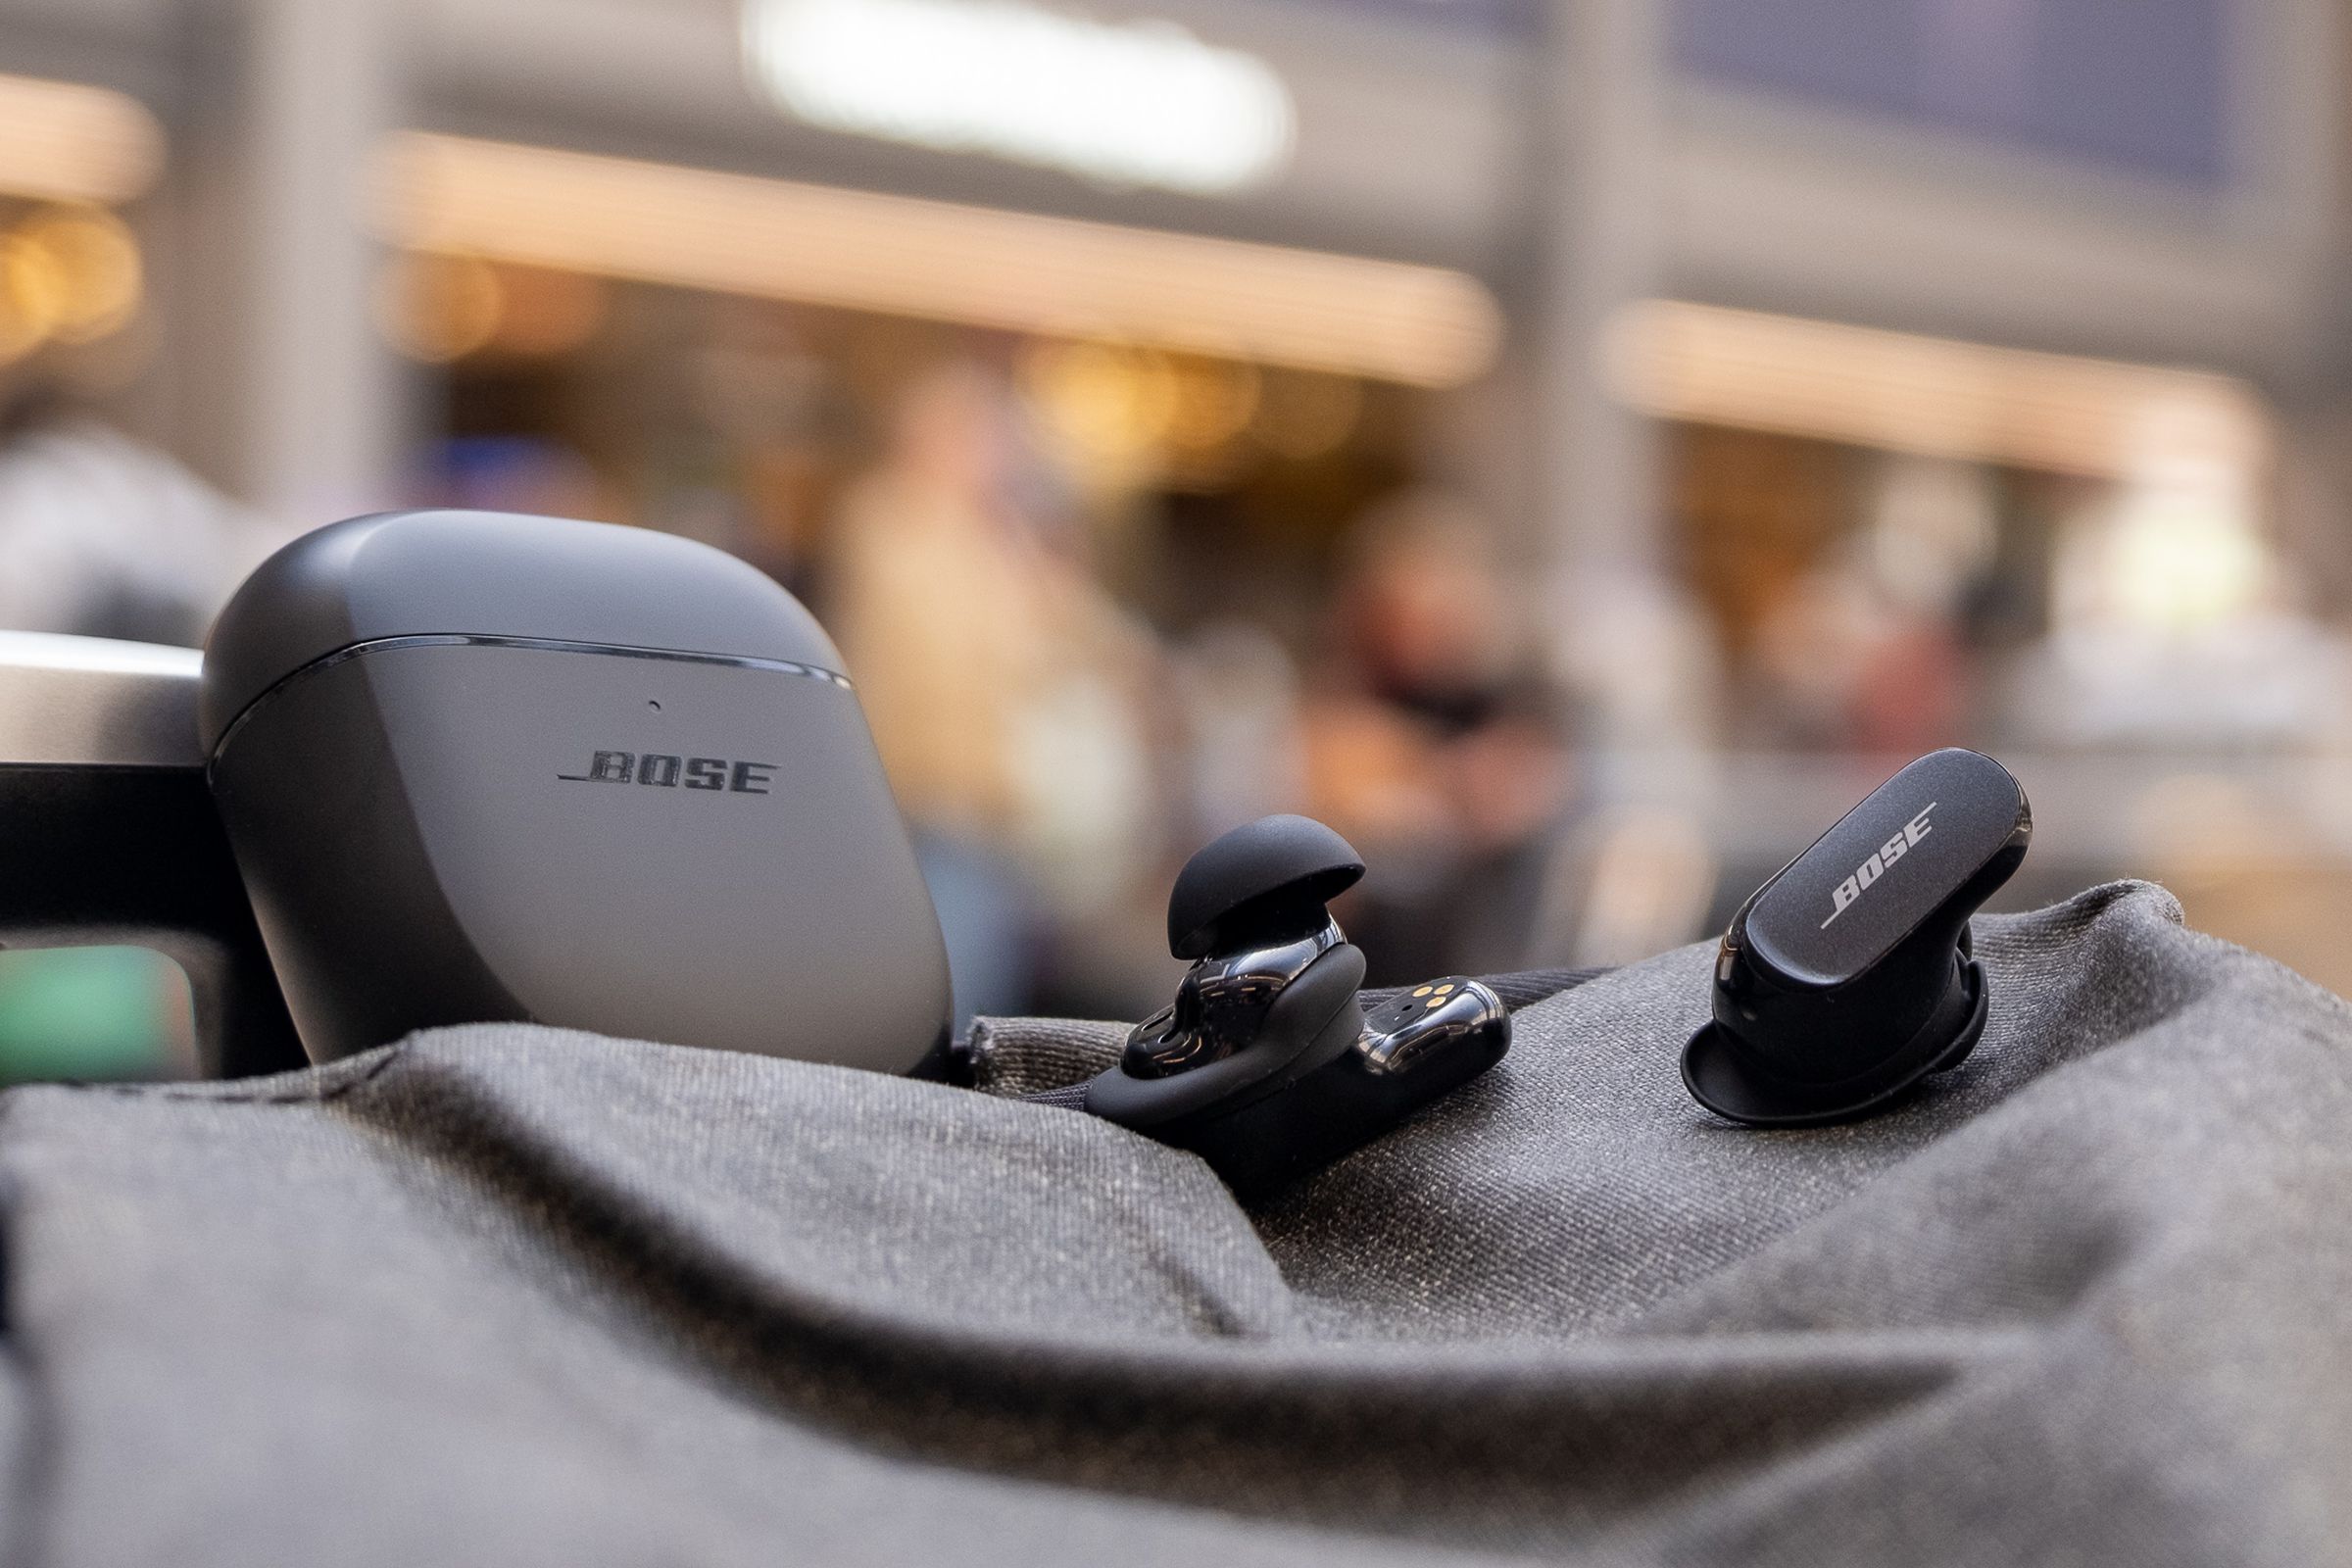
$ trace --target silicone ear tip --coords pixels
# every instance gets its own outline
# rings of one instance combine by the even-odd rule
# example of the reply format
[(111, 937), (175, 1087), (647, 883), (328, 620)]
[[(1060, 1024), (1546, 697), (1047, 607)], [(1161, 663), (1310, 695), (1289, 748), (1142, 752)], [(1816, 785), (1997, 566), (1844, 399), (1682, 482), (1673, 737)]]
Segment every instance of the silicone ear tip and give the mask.
[(1836, 1085), (1811, 1084), (1775, 1074), (1739, 1046), (1719, 1023), (1710, 1021), (1691, 1036), (1681, 1055), (1682, 1076), (1690, 1096), (1715, 1115), (1752, 1126), (1792, 1128), (1828, 1125), (1859, 1118), (1884, 1108), (1931, 1075), (1957, 1065), (1976, 1046), (1988, 1016), (1988, 991), (1981, 964), (1972, 958), (1960, 965), (1965, 1008), (1956, 1029), (1937, 1029), (1909, 1041), (1870, 1071)]
[(1224, 932), (1294, 908), (1309, 914), (1361, 879), (1363, 860), (1342, 836), (1317, 820), (1295, 814), (1269, 815), (1229, 831), (1202, 848), (1186, 862), (1172, 889), (1168, 912), (1169, 951), (1178, 958), (1197, 959), (1218, 949)]

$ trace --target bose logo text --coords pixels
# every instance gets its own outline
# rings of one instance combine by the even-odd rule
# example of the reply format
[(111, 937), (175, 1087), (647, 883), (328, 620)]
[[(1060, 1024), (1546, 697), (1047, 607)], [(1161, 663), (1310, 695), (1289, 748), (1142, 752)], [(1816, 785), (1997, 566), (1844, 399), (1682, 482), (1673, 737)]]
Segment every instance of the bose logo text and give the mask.
[(1903, 830), (1876, 851), (1832, 892), (1833, 909), (1820, 928), (1824, 929), (1843, 912), (1893, 864), (1930, 833), (1929, 815), (1937, 803), (1932, 803), (1906, 824)]
[(770, 778), (778, 763), (755, 761), (601, 750), (594, 752), (588, 771), (581, 774), (558, 774), (561, 780), (600, 783), (768, 795)]

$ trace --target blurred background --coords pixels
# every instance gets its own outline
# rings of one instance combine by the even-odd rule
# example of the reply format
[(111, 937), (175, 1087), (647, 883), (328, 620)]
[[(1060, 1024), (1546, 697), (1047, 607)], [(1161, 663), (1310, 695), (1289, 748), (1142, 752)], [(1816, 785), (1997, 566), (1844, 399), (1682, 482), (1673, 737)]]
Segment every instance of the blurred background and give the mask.
[[(446, 503), (599, 518), (692, 535), (747, 557), (808, 600), (846, 650), (948, 925), (961, 1010), (1142, 1015), (1169, 992), (1161, 913), (1171, 868), (1209, 835), (1266, 810), (1304, 809), (1341, 827), (1375, 869), (1341, 916), (1384, 979), (1635, 957), (1718, 931), (1741, 896), (1911, 754), (1954, 742), (1999, 754), (2035, 801), (2036, 847), (2003, 906), (2034, 906), (2127, 873), (2166, 881), (2199, 925), (2352, 988), (2352, 20), (2331, 0), (0, 0), (0, 626), (194, 643), (241, 572), (291, 532), (365, 510)], [(0, 1071), (119, 1071), (184, 1030), (184, 987), (159, 958), (116, 951), (0, 956)]]

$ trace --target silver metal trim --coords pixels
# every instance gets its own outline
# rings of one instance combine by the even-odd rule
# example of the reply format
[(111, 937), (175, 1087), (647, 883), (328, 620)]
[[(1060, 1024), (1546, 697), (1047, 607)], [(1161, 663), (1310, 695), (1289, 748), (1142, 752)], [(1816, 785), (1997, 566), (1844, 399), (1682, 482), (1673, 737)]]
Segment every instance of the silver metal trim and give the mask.
[(0, 630), (0, 763), (201, 769), (203, 762), (196, 714), (200, 655), (198, 650), (69, 635)]
[(435, 633), (392, 635), (354, 643), (296, 667), (250, 700), (224, 728), (214, 750), (223, 748), (266, 700), (296, 681), (350, 661), (384, 651), (422, 647), (483, 647), (589, 654), (599, 656), (711, 664), (783, 673), (821, 681), (847, 691), (856, 690), (850, 678), (839, 672), (793, 661), (664, 648), (514, 635)]

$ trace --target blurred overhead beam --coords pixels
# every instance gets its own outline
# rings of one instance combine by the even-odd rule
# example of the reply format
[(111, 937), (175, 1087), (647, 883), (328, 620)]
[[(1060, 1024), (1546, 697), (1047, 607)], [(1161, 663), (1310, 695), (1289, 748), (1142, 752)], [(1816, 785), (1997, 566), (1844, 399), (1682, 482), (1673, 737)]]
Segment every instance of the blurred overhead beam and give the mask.
[(1475, 278), (1444, 269), (973, 207), (437, 134), (404, 133), (389, 144), (379, 207), (389, 240), (415, 249), (484, 257), (647, 281), (1069, 337), (1109, 339), (1431, 386), (1455, 385), (1481, 375), (1494, 360), (1502, 325), (1494, 300)]
[(0, 192), (42, 199), (115, 204), (138, 196), (152, 184), (164, 162), (164, 138), (155, 118), (135, 99), (111, 90), (75, 83), (0, 74)]
[(2193, 457), (2251, 473), (2269, 459), (2270, 421), (2261, 399), (2246, 382), (2221, 374), (2021, 350), (1673, 301), (1646, 301), (1621, 313), (1606, 349), (1610, 381), (1630, 405), (1660, 417), (1762, 430), (1905, 452), (2104, 477), (2130, 477), (2170, 459)]

